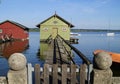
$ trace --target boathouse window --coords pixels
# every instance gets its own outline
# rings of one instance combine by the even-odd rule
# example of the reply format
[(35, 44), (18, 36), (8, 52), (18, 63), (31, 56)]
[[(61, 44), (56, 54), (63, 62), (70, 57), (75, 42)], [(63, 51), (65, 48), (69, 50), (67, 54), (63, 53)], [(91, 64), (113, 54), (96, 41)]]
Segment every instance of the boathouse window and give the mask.
[(54, 25), (55, 24), (59, 23), (57, 21), (53, 21)]
[(62, 28), (63, 31), (67, 31), (67, 28)]
[(43, 31), (48, 31), (48, 28), (43, 28)]
[(2, 33), (2, 29), (0, 29), (0, 33)]

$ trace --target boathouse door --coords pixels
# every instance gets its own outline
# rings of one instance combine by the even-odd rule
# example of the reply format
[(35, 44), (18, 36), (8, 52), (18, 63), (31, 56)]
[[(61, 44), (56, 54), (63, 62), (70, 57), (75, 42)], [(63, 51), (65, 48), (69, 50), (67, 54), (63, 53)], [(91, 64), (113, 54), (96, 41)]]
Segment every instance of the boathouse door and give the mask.
[(52, 38), (55, 39), (55, 37), (56, 37), (58, 33), (58, 29), (57, 28), (53, 28), (52, 31)]

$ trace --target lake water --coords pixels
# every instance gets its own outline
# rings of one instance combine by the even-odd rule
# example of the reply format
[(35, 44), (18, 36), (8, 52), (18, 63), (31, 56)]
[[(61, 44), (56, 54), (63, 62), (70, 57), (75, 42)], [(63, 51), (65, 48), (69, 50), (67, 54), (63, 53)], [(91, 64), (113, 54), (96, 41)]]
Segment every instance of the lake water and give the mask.
[[(120, 45), (119, 47), (120, 39), (120, 32), (115, 32), (115, 36), (108, 36), (107, 37), (106, 32), (81, 32), (80, 34), (82, 35), (78, 37), (79, 39), (79, 44), (74, 44), (74, 46), (78, 49), (86, 56), (92, 61), (93, 59), (93, 51), (97, 49), (99, 49), (115, 52), (120, 53)], [(74, 58), (77, 64), (81, 63), (81, 61), (77, 55), (75, 55), (75, 58)]]
[[(6, 75), (9, 68), (8, 66), (7, 59), (10, 54), (16, 52), (21, 52), (26, 56), (27, 60), (28, 63), (32, 63), (33, 67), (34, 65), (34, 64), (38, 63), (42, 65), (44, 64), (44, 60), (39, 58), (41, 57), (38, 54), (40, 47), (40, 43), (39, 36), (40, 36), (39, 32), (30, 32), (29, 35), (29, 41), (19, 42), (14, 42), (5, 44), (1, 44), (0, 47), (0, 76), (5, 75)], [(114, 52), (120, 53), (120, 45), (119, 47), (120, 39), (120, 33), (118, 32), (115, 33), (115, 36), (111, 37), (106, 36), (106, 32), (80, 32), (81, 35), (76, 38), (79, 38), (79, 44), (73, 44), (73, 46), (74, 46), (78, 49), (86, 56), (92, 61), (93, 57), (93, 54), (92, 54), (94, 50), (99, 49), (106, 50)], [(74, 53), (74, 59), (77, 64), (80, 64), (82, 62), (80, 58)]]

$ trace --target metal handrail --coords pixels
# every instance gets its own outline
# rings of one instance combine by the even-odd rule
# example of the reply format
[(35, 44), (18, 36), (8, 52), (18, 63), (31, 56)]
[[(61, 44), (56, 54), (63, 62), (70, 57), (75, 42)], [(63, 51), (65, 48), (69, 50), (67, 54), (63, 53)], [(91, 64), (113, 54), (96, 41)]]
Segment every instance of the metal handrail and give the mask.
[(70, 43), (65, 40), (64, 41), (64, 37), (63, 39), (60, 35), (57, 35), (57, 37), (60, 37), (70, 48), (74, 50), (83, 61), (88, 65), (92, 64), (92, 62), (82, 53), (76, 48), (70, 44)]

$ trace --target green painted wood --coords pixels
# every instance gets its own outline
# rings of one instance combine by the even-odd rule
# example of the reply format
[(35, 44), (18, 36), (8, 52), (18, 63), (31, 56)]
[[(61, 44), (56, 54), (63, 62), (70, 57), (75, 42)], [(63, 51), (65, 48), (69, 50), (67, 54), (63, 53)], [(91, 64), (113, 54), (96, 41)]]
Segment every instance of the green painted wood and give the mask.
[(57, 17), (53, 17), (49, 19), (40, 25), (40, 40), (42, 40), (46, 39), (52, 34), (54, 40), (55, 36), (53, 35), (55, 35), (53, 31), (55, 30), (53, 29), (57, 29), (57, 30), (56, 34), (57, 32), (56, 36), (58, 34), (64, 38), (66, 40), (70, 40), (70, 25), (61, 20), (61, 19)]

